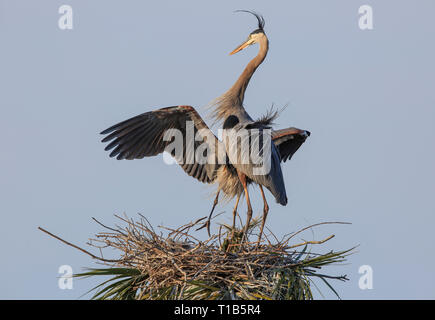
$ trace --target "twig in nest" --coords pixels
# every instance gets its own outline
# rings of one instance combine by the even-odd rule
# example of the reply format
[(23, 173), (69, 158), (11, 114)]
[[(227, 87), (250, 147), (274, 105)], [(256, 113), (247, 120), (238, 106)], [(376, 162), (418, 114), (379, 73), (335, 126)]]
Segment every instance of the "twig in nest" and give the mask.
[(46, 230), (41, 227), (38, 227), (38, 229), (55, 238), (66, 244), (79, 250), (85, 253), (95, 259), (106, 262), (113, 263), (120, 262), (124, 259), (106, 259), (96, 256), (88, 251), (77, 246), (55, 235)]
[(336, 236), (334, 235), (330, 235), (330, 236), (322, 240), (317, 240), (319, 241), (314, 240), (310, 241), (305, 241), (302, 243), (294, 245), (288, 247), (288, 249), (292, 249), (298, 247), (310, 244), (322, 244), (331, 239)]

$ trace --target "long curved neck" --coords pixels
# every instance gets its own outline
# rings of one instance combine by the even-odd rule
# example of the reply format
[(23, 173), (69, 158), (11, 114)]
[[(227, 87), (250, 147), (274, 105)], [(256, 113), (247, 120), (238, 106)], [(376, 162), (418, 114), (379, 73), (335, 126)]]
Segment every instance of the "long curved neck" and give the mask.
[(216, 99), (214, 101), (210, 106), (216, 106), (212, 113), (215, 123), (219, 121), (224, 121), (229, 115), (235, 115), (240, 119), (252, 120), (243, 107), (243, 102), (246, 89), (253, 74), (259, 65), (262, 63), (266, 56), (268, 51), (268, 38), (264, 35), (259, 41), (259, 51), (256, 57), (251, 60), (246, 67), (238, 79), (230, 89), (222, 95)]
[(232, 87), (228, 91), (236, 100), (235, 102), (242, 106), (246, 89), (253, 74), (261, 63), (263, 62), (267, 54), (269, 45), (268, 40), (266, 36), (265, 36), (260, 39), (259, 44), (259, 51), (256, 57), (255, 57), (249, 62), (244, 70), (238, 79)]

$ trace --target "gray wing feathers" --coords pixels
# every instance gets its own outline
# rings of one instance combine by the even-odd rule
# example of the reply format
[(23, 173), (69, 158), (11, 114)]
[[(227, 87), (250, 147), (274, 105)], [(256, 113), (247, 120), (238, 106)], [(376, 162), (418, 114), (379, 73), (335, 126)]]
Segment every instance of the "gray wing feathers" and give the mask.
[(300, 147), (305, 141), (308, 136), (310, 136), (310, 131), (303, 130), (296, 128), (291, 127), (285, 129), (277, 130), (272, 132), (272, 139), (274, 143), (277, 147), (280, 154), (281, 160), (284, 162), (291, 159), (294, 154)]
[[(145, 157), (154, 156), (163, 152), (174, 139), (166, 142), (163, 138), (167, 129), (177, 129), (183, 135), (183, 149), (182, 156), (177, 158), (174, 152), (171, 154), (177, 161), (186, 173), (200, 181), (206, 183), (210, 183), (214, 181), (217, 170), (222, 162), (222, 154), (216, 151), (224, 148), (219, 146), (220, 143), (193, 107), (189, 106), (175, 106), (144, 113), (119, 123), (101, 132), (103, 134), (107, 135), (101, 142), (110, 142), (105, 148), (106, 151), (111, 150), (110, 157), (115, 157), (119, 160), (126, 159), (140, 159)], [(207, 147), (205, 152), (208, 160), (200, 164), (197, 160), (194, 153), (200, 145), (205, 143)], [(187, 125), (189, 122), (193, 123), (193, 137), (199, 136), (201, 139), (193, 141), (193, 148), (187, 148), (188, 142), (186, 137), (187, 133)], [(197, 135), (200, 129), (202, 134)]]

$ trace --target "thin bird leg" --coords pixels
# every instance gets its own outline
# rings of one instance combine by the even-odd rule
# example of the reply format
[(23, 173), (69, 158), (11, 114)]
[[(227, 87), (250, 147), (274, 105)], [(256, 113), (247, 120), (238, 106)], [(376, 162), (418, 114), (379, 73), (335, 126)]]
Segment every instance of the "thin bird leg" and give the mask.
[(263, 185), (259, 185), (261, 194), (264, 202), (263, 217), (260, 232), (258, 240), (258, 244), (260, 243), (262, 234), (266, 219), (269, 209), (269, 207), (266, 200), (262, 186)]
[(245, 194), (248, 209), (247, 214), (247, 219), (246, 224), (244, 230), (244, 236), (247, 237), (247, 233), (252, 216), (252, 209), (249, 196), (248, 190), (247, 188), (246, 175), (238, 171), (237, 171), (239, 178), (243, 186)]
[(195, 230), (197, 231), (203, 229), (205, 227), (207, 227), (207, 231), (210, 238), (211, 235), (210, 230), (210, 223), (213, 212), (215, 208), (218, 203), (218, 199), (220, 192), (220, 190), (218, 190), (216, 197), (214, 201), (212, 209), (209, 215), (209, 217), (206, 223), (204, 223), (204, 225), (197, 229)]
[(238, 193), (234, 209), (233, 210), (233, 224), (232, 228), (233, 230), (235, 229), (236, 219), (238, 205), (240, 198), (241, 195), (239, 194)]
[(232, 227), (231, 236), (232, 240), (234, 238), (234, 234), (236, 225), (236, 220), (237, 210), (239, 202), (241, 195), (242, 194), (238, 194), (237, 197), (234, 209), (233, 210), (233, 223)]

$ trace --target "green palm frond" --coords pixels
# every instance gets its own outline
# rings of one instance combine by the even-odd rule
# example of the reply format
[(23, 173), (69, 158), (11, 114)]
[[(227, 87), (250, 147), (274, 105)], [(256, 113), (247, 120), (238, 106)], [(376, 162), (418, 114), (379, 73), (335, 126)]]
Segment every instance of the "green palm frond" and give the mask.
[(147, 280), (147, 275), (134, 268), (109, 267), (107, 268), (91, 268), (86, 272), (75, 274), (74, 277), (79, 277), (84, 278), (94, 276), (111, 276), (113, 277), (103, 282), (90, 290), (89, 292), (96, 291), (92, 299), (103, 300), (129, 300), (136, 299), (139, 286), (142, 283)]

